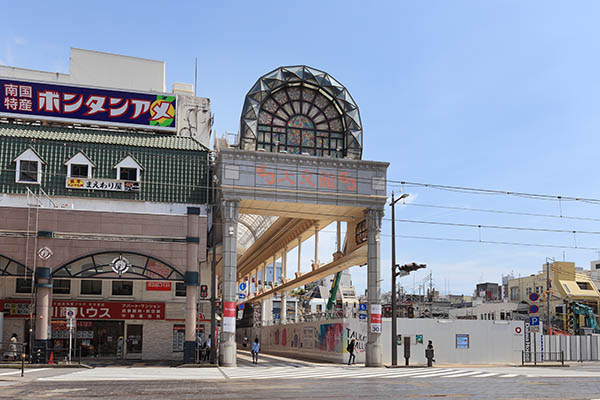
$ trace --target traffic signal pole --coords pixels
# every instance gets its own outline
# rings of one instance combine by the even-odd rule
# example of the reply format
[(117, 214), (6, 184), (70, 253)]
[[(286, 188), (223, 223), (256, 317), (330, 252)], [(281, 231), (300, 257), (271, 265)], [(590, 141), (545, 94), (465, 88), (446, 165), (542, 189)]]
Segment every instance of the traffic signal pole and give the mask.
[(398, 199), (394, 199), (394, 194), (392, 191), (392, 200), (390, 204), (392, 211), (392, 262), (391, 275), (392, 281), (391, 285), (392, 331), (391, 337), (392, 347), (391, 345), (392, 353), (392, 366), (397, 366), (397, 329), (396, 284), (396, 278), (399, 276), (406, 276), (411, 272), (421, 268), (425, 268), (426, 264), (419, 264), (413, 263), (400, 266), (396, 264), (395, 241), (395, 204), (400, 200), (404, 199), (410, 195), (406, 193), (402, 194)]
[(397, 335), (396, 302), (396, 269), (395, 238), (395, 204), (397, 200), (394, 199), (394, 194), (392, 191), (392, 199), (391, 204), (392, 214), (391, 212), (392, 220), (392, 261), (391, 276), (392, 280), (391, 285), (391, 298), (392, 306), (391, 304), (392, 318), (392, 333), (391, 337), (392, 345), (392, 365), (395, 366), (397, 365)]

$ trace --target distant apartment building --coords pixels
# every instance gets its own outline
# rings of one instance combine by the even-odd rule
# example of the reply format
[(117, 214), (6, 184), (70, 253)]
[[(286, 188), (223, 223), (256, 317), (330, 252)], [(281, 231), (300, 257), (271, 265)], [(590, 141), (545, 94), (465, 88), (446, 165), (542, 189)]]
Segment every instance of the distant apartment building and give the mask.
[(483, 299), (485, 301), (497, 301), (502, 299), (501, 289), (499, 284), (495, 283), (485, 282), (487, 283), (480, 283), (476, 285), (476, 289), (474, 295), (474, 297)]
[(449, 319), (462, 319), (485, 320), (518, 320), (522, 319), (518, 309), (519, 308), (517, 303), (494, 302), (492, 303), (486, 303), (474, 304), (469, 307), (457, 308), (449, 310)]
[[(541, 273), (509, 280), (509, 301), (513, 303), (529, 304), (534, 303), (540, 308), (539, 314), (545, 321), (547, 313), (547, 296), (550, 296), (550, 310), (552, 326), (561, 329), (567, 329), (566, 321), (570, 306), (576, 303), (590, 308), (597, 320), (600, 300), (600, 293), (597, 285), (592, 278), (594, 271), (586, 271), (581, 268), (576, 268), (573, 262), (555, 262), (549, 265), (549, 272), (545, 264)], [(535, 292), (539, 297), (538, 301), (532, 302), (529, 296)], [(584, 326), (585, 322), (581, 315), (579, 326)], [(549, 283), (550, 289), (546, 289)]]

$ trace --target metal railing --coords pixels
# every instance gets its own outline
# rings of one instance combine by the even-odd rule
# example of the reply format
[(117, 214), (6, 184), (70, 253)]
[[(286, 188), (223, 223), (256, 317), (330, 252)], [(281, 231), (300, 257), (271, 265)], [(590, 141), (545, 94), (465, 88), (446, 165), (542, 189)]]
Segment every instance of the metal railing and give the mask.
[(545, 362), (559, 362), (564, 366), (564, 351), (550, 352), (538, 352), (522, 351), (522, 365), (525, 365), (527, 363), (533, 363), (534, 365), (541, 364)]

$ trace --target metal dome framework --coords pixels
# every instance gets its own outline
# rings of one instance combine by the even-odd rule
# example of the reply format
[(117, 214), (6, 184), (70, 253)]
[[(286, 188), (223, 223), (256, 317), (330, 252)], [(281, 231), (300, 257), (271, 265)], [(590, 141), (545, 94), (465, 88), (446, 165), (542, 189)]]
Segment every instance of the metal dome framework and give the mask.
[(326, 157), (361, 159), (362, 153), (362, 126), (358, 107), (346, 88), (327, 73), (307, 66), (289, 66), (278, 68), (259, 78), (246, 96), (242, 112), (240, 132), (240, 148), (246, 150), (257, 150), (303, 154)]

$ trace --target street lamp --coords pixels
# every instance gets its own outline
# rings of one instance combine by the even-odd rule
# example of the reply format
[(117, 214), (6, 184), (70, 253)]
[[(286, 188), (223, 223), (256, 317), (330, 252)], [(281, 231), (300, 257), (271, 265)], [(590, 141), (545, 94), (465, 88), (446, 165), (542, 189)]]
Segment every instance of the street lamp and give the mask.
[(396, 304), (396, 279), (399, 275), (404, 276), (408, 275), (411, 271), (426, 267), (426, 265), (413, 263), (400, 266), (396, 264), (395, 249), (395, 204), (400, 200), (407, 198), (410, 194), (404, 193), (397, 199), (394, 198), (394, 194), (392, 191), (392, 199), (390, 204), (392, 211), (392, 266), (391, 270), (392, 274), (391, 292), (392, 312), (392, 365), (397, 366), (397, 337)]

